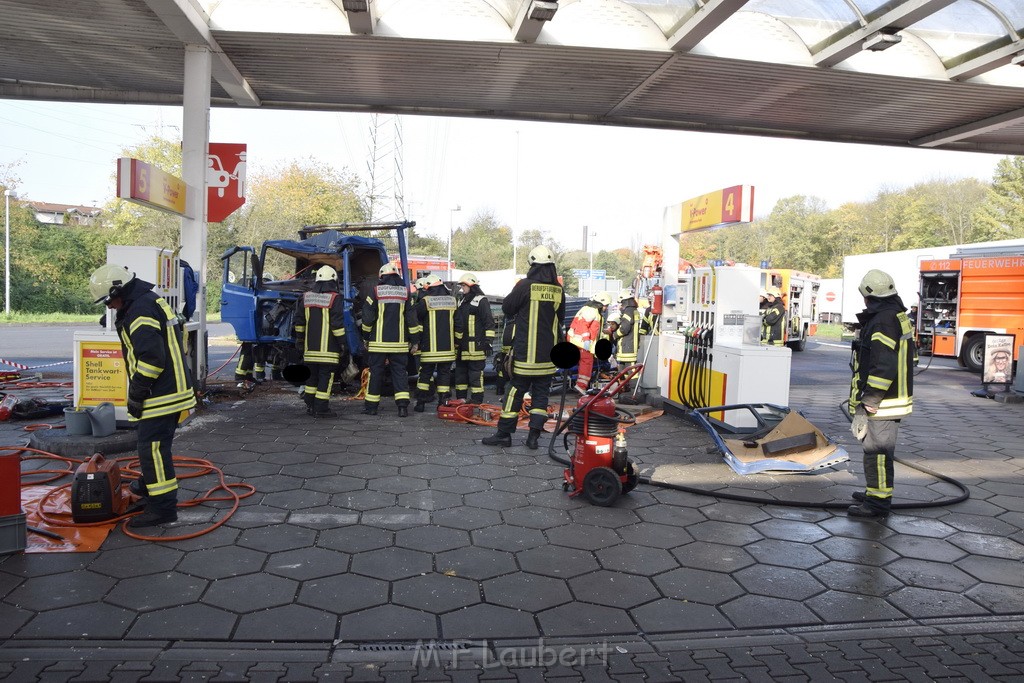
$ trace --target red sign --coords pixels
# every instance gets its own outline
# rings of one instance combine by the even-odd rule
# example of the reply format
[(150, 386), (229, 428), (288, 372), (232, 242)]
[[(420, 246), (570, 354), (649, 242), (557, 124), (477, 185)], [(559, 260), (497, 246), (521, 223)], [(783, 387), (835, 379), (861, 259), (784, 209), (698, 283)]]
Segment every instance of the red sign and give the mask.
[(224, 143), (209, 143), (206, 173), (207, 201), (207, 222), (221, 222), (245, 203), (246, 163), (246, 144)]
[(825, 299), (830, 302), (834, 301), (836, 298), (835, 292), (829, 291), (825, 294)]

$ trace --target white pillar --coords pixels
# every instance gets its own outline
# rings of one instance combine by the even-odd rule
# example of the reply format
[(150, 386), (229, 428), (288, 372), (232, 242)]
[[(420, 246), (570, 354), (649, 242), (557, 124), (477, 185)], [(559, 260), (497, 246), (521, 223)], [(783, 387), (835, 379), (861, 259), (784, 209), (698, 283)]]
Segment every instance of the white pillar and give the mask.
[(196, 304), (199, 325), (196, 343), (196, 356), (195, 379), (197, 386), (204, 386), (207, 374), (207, 328), (206, 305), (207, 238), (205, 173), (207, 164), (209, 133), (209, 119), (212, 57), (207, 47), (186, 45), (184, 67), (182, 165), (182, 178), (188, 188), (187, 217), (183, 217), (181, 223), (181, 257), (189, 262), (195, 271), (200, 284)]

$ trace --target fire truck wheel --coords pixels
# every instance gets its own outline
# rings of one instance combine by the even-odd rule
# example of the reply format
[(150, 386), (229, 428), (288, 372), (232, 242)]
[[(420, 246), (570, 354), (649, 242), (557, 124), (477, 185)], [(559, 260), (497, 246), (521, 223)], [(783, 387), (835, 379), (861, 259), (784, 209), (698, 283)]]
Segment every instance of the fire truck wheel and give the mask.
[(964, 365), (969, 371), (978, 373), (982, 372), (984, 361), (985, 335), (979, 334), (971, 337), (964, 342), (961, 355), (961, 359)]
[(628, 493), (634, 489), (639, 482), (639, 477), (636, 468), (632, 462), (628, 462), (627, 477), (625, 484), (623, 484), (622, 489), (623, 493)]
[(588, 472), (584, 480), (583, 487), (584, 494), (591, 504), (605, 507), (612, 505), (622, 492), (622, 484), (617, 473), (609, 467), (597, 467)]

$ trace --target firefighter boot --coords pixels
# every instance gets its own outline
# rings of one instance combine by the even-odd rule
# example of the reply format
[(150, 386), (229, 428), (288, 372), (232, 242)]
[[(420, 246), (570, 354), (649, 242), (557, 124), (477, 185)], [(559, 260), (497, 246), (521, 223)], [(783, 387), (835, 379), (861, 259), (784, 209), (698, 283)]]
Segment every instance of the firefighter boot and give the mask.
[(149, 498), (144, 512), (132, 518), (127, 522), (127, 526), (134, 529), (161, 525), (177, 521), (177, 497), (175, 492)]
[(312, 413), (314, 418), (333, 418), (337, 417), (337, 413), (331, 410), (327, 399), (315, 399)]
[(403, 418), (408, 416), (408, 401), (398, 404), (398, 416)]
[(537, 450), (539, 446), (538, 442), (542, 431), (541, 429), (531, 428), (527, 437), (525, 444), (528, 449)]
[(416, 400), (413, 410), (418, 413), (421, 413), (425, 411), (426, 400), (421, 398)]
[(306, 411), (307, 415), (312, 415), (314, 411), (314, 394), (304, 392), (302, 395), (302, 399), (306, 406)]
[(439, 406), (447, 405), (451, 395), (448, 393), (438, 393), (438, 402)]
[(363, 414), (370, 415), (378, 415), (378, 404), (374, 402), (364, 402)]
[(511, 440), (511, 434), (503, 432), (499, 430), (494, 435), (485, 438), (481, 440), (482, 445), (509, 447), (512, 445)]
[(467, 401), (467, 403), (472, 404), (483, 404), (484, 396), (483, 392), (471, 392)]

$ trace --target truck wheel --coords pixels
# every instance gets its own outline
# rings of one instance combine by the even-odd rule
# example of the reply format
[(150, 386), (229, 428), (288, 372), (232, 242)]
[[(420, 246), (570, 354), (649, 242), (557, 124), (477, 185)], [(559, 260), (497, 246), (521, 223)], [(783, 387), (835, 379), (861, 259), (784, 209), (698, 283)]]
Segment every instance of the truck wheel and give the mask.
[(807, 331), (808, 330), (804, 329), (799, 340), (790, 342), (789, 341), (788, 346), (795, 352), (801, 352), (805, 350), (807, 342)]
[(985, 335), (981, 334), (977, 334), (965, 341), (962, 348), (960, 359), (962, 363), (969, 371), (978, 373), (982, 372), (984, 361)]

